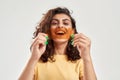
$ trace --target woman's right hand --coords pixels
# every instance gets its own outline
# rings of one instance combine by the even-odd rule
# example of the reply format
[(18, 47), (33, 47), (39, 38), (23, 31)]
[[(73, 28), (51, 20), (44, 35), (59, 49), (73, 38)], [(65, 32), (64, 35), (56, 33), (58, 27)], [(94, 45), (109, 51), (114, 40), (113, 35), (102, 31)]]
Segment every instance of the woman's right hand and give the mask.
[(47, 34), (43, 33), (39, 33), (34, 40), (31, 46), (31, 50), (32, 56), (30, 57), (36, 61), (38, 61), (41, 56), (45, 51), (46, 50), (46, 46), (45, 41), (46, 43), (46, 38)]

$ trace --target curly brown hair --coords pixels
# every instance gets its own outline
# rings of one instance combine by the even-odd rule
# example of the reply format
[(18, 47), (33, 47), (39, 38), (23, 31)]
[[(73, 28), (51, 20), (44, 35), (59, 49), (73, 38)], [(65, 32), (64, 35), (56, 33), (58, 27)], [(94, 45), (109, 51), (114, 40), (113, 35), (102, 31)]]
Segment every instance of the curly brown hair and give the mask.
[[(74, 17), (73, 19), (70, 12), (67, 8), (63, 7), (65, 8), (58, 7), (57, 8), (51, 9), (45, 14), (39, 24), (37, 25), (36, 30), (33, 35), (34, 37), (35, 38), (38, 34), (40, 32), (48, 34), (50, 34), (50, 27), (53, 16), (55, 16), (57, 14), (62, 14), (60, 13), (65, 14), (70, 17), (72, 25), (72, 29), (73, 28), (75, 33), (77, 33), (76, 27), (76, 23), (74, 19)], [(54, 59), (54, 49), (53, 40), (49, 38), (48, 43), (50, 43), (46, 46), (46, 50), (45, 51), (40, 58), (40, 62), (42, 59), (42, 62), (52, 61), (52, 62), (56, 61)], [(79, 52), (75, 46), (74, 48), (72, 44), (71, 46), (71, 38), (70, 38), (67, 45), (66, 52), (66, 53), (68, 60), (73, 61), (75, 61), (81, 58), (79, 54)]]

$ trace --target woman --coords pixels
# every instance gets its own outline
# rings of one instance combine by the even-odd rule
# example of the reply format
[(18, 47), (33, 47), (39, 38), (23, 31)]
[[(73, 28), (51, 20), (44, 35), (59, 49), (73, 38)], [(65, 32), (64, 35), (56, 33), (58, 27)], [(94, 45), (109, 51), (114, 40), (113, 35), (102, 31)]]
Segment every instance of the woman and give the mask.
[(25, 69), (21, 75), (19, 79), (20, 80), (97, 80), (96, 77), (96, 75), (93, 66), (90, 54), (90, 47), (91, 43), (90, 39), (83, 34), (77, 32), (76, 27), (75, 21), (71, 16), (69, 10), (66, 8), (56, 7), (58, 8), (51, 9), (45, 14), (40, 23), (37, 27), (35, 32), (34, 35), (34, 41), (31, 46), (31, 52), (32, 54)]

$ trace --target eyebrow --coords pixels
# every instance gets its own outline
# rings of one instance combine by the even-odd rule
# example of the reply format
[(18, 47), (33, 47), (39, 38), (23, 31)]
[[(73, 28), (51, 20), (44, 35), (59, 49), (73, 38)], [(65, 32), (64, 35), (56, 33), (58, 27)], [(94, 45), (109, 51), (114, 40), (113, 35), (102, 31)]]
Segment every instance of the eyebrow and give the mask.
[[(63, 19), (63, 21), (72, 21), (69, 19)], [(55, 20), (56, 21), (60, 21), (57, 19), (52, 19), (52, 21)]]

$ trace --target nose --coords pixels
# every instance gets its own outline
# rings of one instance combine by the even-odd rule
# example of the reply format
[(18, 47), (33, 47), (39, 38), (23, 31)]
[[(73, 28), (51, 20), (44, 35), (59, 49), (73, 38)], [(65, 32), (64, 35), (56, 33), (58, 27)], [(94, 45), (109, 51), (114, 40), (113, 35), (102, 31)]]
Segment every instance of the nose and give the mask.
[(63, 24), (61, 22), (60, 24), (59, 22), (58, 27), (63, 28)]

